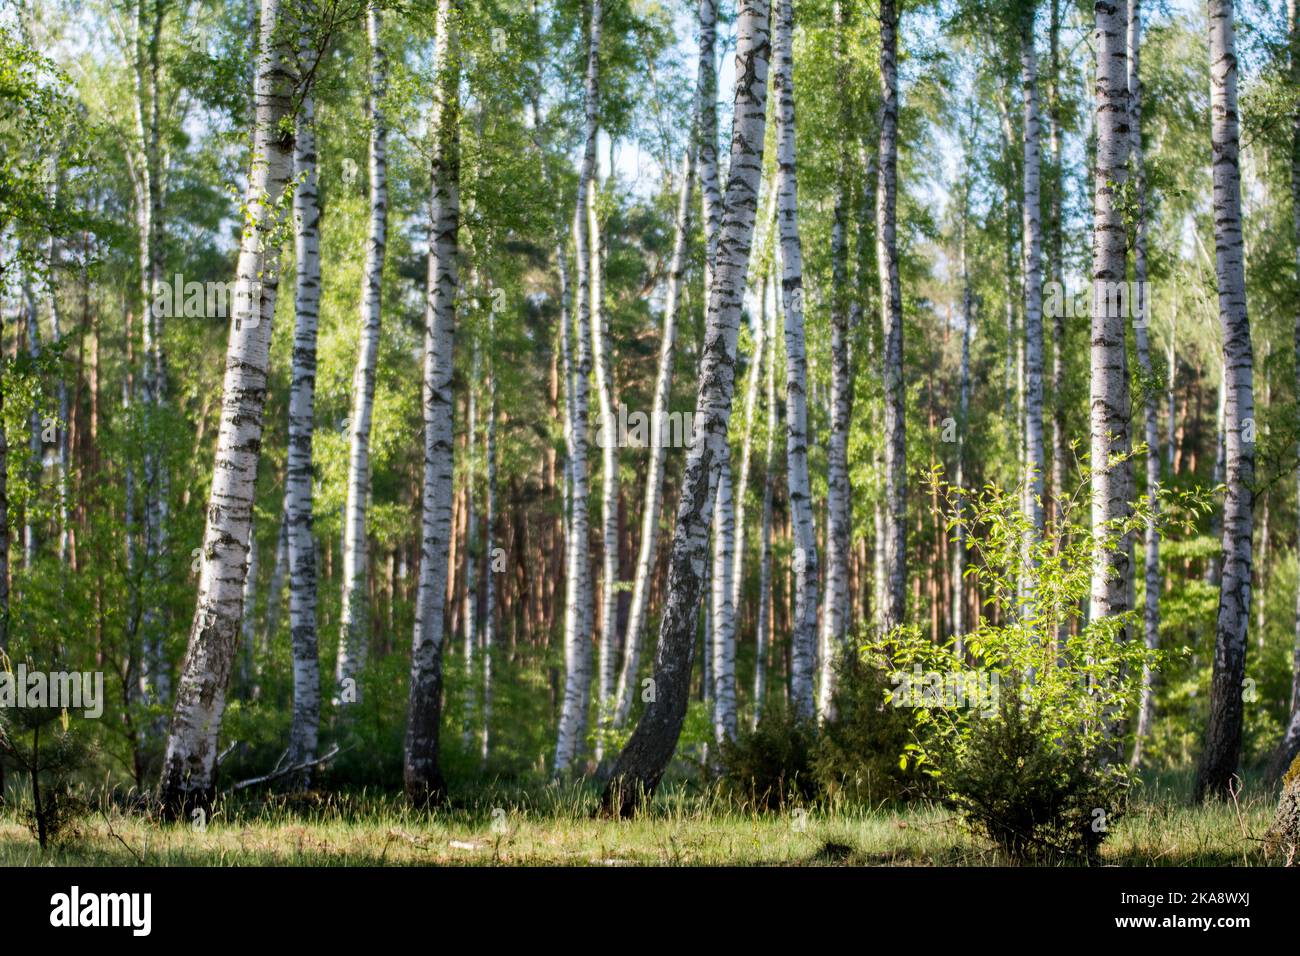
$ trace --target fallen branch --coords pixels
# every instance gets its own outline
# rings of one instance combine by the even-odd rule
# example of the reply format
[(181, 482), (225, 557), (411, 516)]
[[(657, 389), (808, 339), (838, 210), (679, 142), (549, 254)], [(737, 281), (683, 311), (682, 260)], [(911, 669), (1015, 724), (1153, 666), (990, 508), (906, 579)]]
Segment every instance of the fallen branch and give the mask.
[(229, 793), (238, 791), (245, 788), (271, 782), (307, 769), (320, 766), (330, 761), (342, 752), (336, 743), (329, 752), (315, 759), (275, 770), (265, 775), (238, 782), (223, 793)]

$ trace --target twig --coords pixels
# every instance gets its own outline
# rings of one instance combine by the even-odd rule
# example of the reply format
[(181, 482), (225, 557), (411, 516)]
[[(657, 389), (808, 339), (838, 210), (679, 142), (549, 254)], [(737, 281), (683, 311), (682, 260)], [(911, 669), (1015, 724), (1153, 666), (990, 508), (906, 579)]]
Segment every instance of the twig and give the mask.
[(104, 816), (110, 835), (120, 842), (132, 855), (140, 865), (144, 865), (144, 859), (136, 850), (127, 843), (123, 837), (116, 833), (112, 826), (111, 820), (105, 811)]
[(218, 755), (216, 765), (220, 766), (223, 761), (234, 751), (241, 746), (241, 741), (234, 741), (225, 751)]
[(248, 787), (270, 782), (303, 770), (319, 766), (331, 760), (342, 752), (336, 743), (329, 752), (313, 760), (304, 762), (277, 770), (265, 775), (236, 783), (222, 793), (235, 792)]

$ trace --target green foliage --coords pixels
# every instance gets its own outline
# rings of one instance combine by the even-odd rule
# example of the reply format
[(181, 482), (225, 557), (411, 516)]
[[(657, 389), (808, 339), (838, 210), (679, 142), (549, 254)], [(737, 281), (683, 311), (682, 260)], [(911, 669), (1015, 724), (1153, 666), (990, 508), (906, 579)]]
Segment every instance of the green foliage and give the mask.
[(1099, 744), (1080, 744), (1075, 738), (1054, 736), (1051, 721), (1038, 704), (1023, 705), (1013, 697), (1004, 697), (994, 718), (975, 721), (960, 748), (938, 750), (938, 767), (945, 804), (961, 813), (969, 825), (983, 833), (1015, 859), (1029, 859), (1043, 854), (1094, 859), (1112, 824), (1124, 814), (1130, 780), (1125, 767), (1106, 763), (1107, 749)]
[(806, 722), (799, 720), (789, 708), (777, 707), (767, 711), (753, 729), (742, 729), (735, 741), (723, 741), (721, 748), (724, 790), (731, 798), (759, 810), (768, 811), (811, 802), (820, 792), (813, 766), (817, 739), (815, 729)]

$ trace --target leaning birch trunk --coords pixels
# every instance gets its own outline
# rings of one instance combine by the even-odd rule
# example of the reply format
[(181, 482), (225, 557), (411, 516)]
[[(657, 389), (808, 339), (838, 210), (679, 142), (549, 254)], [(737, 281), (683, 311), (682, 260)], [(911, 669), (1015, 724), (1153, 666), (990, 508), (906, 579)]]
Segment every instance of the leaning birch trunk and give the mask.
[(882, 357), (884, 396), (885, 491), (883, 551), (884, 581), (881, 627), (885, 633), (904, 622), (906, 607), (906, 459), (904, 358), (902, 304), (896, 236), (898, 95), (897, 90), (897, 36), (898, 16), (895, 0), (881, 0), (880, 15), (881, 41), (880, 61), (882, 97), (877, 204), (877, 254), (884, 339)]
[[(757, 323), (746, 386), (744, 408), (744, 426), (741, 448), (741, 461), (734, 492), (735, 525), (730, 598), (730, 607), (735, 619), (733, 627), (739, 629), (743, 587), (743, 574), (745, 547), (745, 506), (751, 473), (753, 425), (761, 375), (764, 367), (763, 358), (766, 345), (766, 316), (761, 314)], [(767, 282), (764, 274), (762, 282)]]
[(777, 427), (776, 364), (776, 338), (777, 328), (775, 303), (769, 309), (769, 302), (776, 297), (771, 292), (774, 279), (772, 266), (769, 260), (762, 280), (761, 293), (761, 314), (766, 324), (766, 338), (770, 345), (767, 351), (766, 374), (766, 442), (761, 537), (759, 600), (755, 641), (755, 668), (753, 702), (753, 727), (757, 728), (762, 718), (766, 692), (766, 655), (773, 601), (771, 590), (772, 556), (771, 551), (773, 498), (775, 486), (775, 439)]
[[(682, 164), (682, 179), (676, 216), (674, 241), (661, 334), (659, 360), (651, 419), (650, 450), (642, 512), (642, 530), (624, 644), (624, 654), (618, 680), (613, 726), (620, 729), (625, 726), (631, 710), (639, 670), (642, 638), (649, 602), (650, 585), (657, 549), (667, 443), (660, 424), (665, 422), (671, 390), (677, 331), (677, 317), (687, 262), (696, 147), (693, 135)], [(711, 5), (711, 0), (705, 0), (700, 6)]]
[(1240, 186), (1235, 44), (1232, 0), (1209, 0), (1215, 256), (1226, 395), (1225, 436), (1227, 492), (1224, 507), (1222, 546), (1223, 557), (1209, 716), (1204, 750), (1198, 768), (1194, 795), (1198, 801), (1207, 796), (1227, 797), (1236, 773), (1241, 749), (1246, 642), (1250, 606), (1255, 448), (1254, 443), (1253, 356), (1245, 288)]
[(279, 250), (276, 241), (284, 215), (277, 210), (292, 169), (292, 137), (281, 128), (290, 111), (295, 78), (292, 68), (292, 40), (282, 25), (280, 0), (263, 0), (255, 90), (257, 110), (236, 284), (236, 305), (227, 353), (222, 412), (200, 571), (197, 606), (175, 702), (160, 780), (159, 795), (165, 815), (174, 817), (210, 803), (214, 793), (217, 745), (236, 648), (248, 554), (254, 488), (268, 381), (269, 349), (278, 282)]
[[(848, 182), (849, 148), (846, 136), (839, 151), (838, 183), (831, 236), (832, 301), (831, 306), (831, 359), (830, 436), (827, 448), (827, 483), (826, 576), (820, 645), (820, 680), (817, 714), (822, 721), (831, 717), (839, 663), (848, 627), (848, 565), (851, 537), (851, 488), (848, 475), (848, 435), (851, 421), (852, 389), (849, 348), (848, 259), (847, 225), (849, 201)], [(837, 78), (842, 90), (847, 88), (848, 68), (845, 35), (847, 31), (845, 0), (835, 0)], [(842, 98), (840, 120), (845, 131), (851, 127), (850, 98)]]
[(699, 0), (699, 58), (697, 80), (699, 103), (699, 132), (698, 161), (705, 243), (704, 277), (706, 290), (712, 289), (712, 277), (716, 261), (716, 252), (723, 212), (717, 146), (717, 103), (718, 97), (715, 44), (716, 38), (717, 0)]
[(443, 800), (445, 788), (439, 764), (439, 741), (447, 568), (450, 543), (454, 460), (452, 379), (454, 366), (455, 304), (458, 283), (459, 175), (460, 160), (459, 117), (460, 57), (458, 39), (459, 4), (454, 0), (437, 0), (434, 97), (430, 126), (432, 138), (431, 203), (423, 380), (424, 438), (421, 543), (404, 754), (403, 779), (407, 799), (420, 807)]
[(618, 648), (617, 617), (619, 556), (618, 541), (618, 419), (614, 395), (612, 337), (609, 325), (609, 314), (604, 302), (604, 275), (603, 236), (598, 207), (595, 177), (588, 185), (589, 240), (591, 248), (591, 318), (592, 346), (601, 430), (605, 441), (600, 442), (602, 457), (602, 557), (601, 628), (598, 649), (596, 763), (603, 762), (605, 741), (612, 716)]
[[(1133, 311), (1137, 360), (1143, 376), (1149, 381), (1153, 380), (1148, 331), (1152, 303), (1147, 290), (1147, 225), (1145, 187), (1141, 133), (1141, 86), (1139, 69), (1141, 37), (1140, 0), (1128, 0), (1128, 83), (1131, 117), (1132, 157), (1137, 219), (1134, 230), (1134, 268), (1135, 292), (1130, 297), (1130, 306)], [(1158, 648), (1162, 581), (1159, 563), (1159, 486), (1161, 461), (1156, 391), (1148, 388), (1143, 411), (1146, 448), (1146, 490), (1150, 511), (1144, 532), (1144, 639), (1146, 648), (1153, 653)], [(1131, 764), (1135, 767), (1140, 765), (1144, 740), (1154, 719), (1153, 671), (1148, 663), (1143, 666), (1141, 692)]]
[[(289, 605), (293, 687), (293, 705), (286, 762), (289, 767), (310, 763), (316, 759), (321, 700), (316, 609), (317, 579), (313, 522), (313, 444), (317, 333), (321, 285), (318, 188), (313, 95), (308, 89), (301, 102), (295, 151), (295, 171), (298, 184), (294, 194), (297, 269), (286, 483), (286, 521), (288, 528)], [(299, 772), (289, 784), (306, 789), (311, 784), (311, 768)], [(301, 46), (304, 62), (310, 53), (309, 38), (305, 34)]]
[(792, 41), (793, 31), (792, 0), (775, 0), (773, 21), (774, 91), (776, 95), (778, 220), (780, 232), (783, 307), (785, 318), (787, 475), (794, 541), (793, 564), (795, 583), (791, 644), (791, 694), (795, 718), (810, 721), (815, 717), (814, 689), (817, 649), (818, 560), (808, 466), (807, 382), (801, 244), (798, 221)]
[(724, 444), (721, 453), (713, 531), (713, 563), (711, 584), (712, 612), (711, 643), (706, 646), (706, 653), (712, 653), (712, 706), (714, 739), (720, 746), (724, 740), (734, 740), (737, 733), (735, 656), (736, 644), (734, 609), (731, 604), (732, 579), (735, 569), (735, 533), (736, 515), (731, 475), (729, 446)]
[[(575, 252), (577, 265), (576, 312), (577, 325), (576, 338), (577, 359), (574, 368), (571, 467), (572, 503), (566, 579), (566, 601), (564, 642), (566, 677), (553, 769), (556, 776), (567, 774), (580, 753), (588, 703), (591, 676), (590, 601), (587, 439), (589, 380), (592, 367), (591, 318), (591, 261), (588, 213), (589, 186), (595, 175), (599, 82), (599, 51), (603, 0), (592, 0), (588, 44), (585, 114), (585, 144), (579, 178), (577, 205), (574, 218)], [(605, 441), (613, 441), (617, 436), (604, 435)]]
[(368, 636), (367, 589), (368, 553), (367, 516), (371, 484), (370, 445), (381, 326), (382, 277), (386, 245), (388, 197), (387, 186), (387, 126), (383, 108), (387, 80), (386, 57), (381, 35), (382, 25), (380, 4), (372, 0), (367, 7), (367, 31), (370, 53), (367, 107), (369, 116), (369, 223), (361, 300), (360, 345), (352, 386), (347, 493), (344, 515), (342, 576), (343, 580), (339, 648), (335, 666), (336, 704), (345, 682), (352, 701), (361, 702), (359, 675), (364, 663)]
[(695, 643), (696, 616), (699, 610), (717, 473), (727, 436), (734, 388), (734, 361), (762, 167), (768, 71), (768, 7), (765, 0), (742, 0), (739, 4), (731, 160), (709, 298), (692, 439), (685, 466), (669, 565), (667, 595), (656, 653), (651, 699), (617, 761), (601, 799), (605, 811), (622, 815), (632, 812), (659, 783), (675, 749), (686, 712)]
[(1034, 617), (1035, 548), (1043, 541), (1045, 482), (1047, 464), (1043, 423), (1044, 381), (1041, 189), (1041, 156), (1036, 53), (1034, 43), (1035, 9), (1030, 5), (1021, 24), (1021, 66), (1023, 117), (1023, 182), (1022, 227), (1024, 301), (1025, 453), (1025, 506), (1030, 525), (1025, 546), (1025, 603), (1023, 609), (1026, 618)]
[(1092, 470), (1091, 518), (1096, 543), (1091, 584), (1089, 621), (1127, 612), (1127, 549), (1109, 542), (1129, 513), (1127, 467), (1129, 401), (1125, 371), (1125, 321), (1118, 309), (1108, 309), (1107, 286), (1126, 280), (1127, 239), (1120, 192), (1127, 177), (1127, 159), (1129, 148), (1124, 16), (1118, 3), (1102, 1), (1095, 7), (1096, 84), (1095, 119), (1097, 134), (1093, 227), (1090, 392), (1090, 463)]

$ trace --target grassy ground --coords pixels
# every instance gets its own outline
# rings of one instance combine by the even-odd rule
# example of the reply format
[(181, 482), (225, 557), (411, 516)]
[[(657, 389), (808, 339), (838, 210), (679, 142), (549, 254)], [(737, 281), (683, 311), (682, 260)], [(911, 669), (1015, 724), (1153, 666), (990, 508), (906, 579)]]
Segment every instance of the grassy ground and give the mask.
[[(765, 814), (744, 813), (712, 792), (669, 790), (637, 819), (620, 823), (593, 818), (595, 791), (579, 787), (548, 787), (531, 793), (504, 789), (463, 796), (450, 808), (426, 815), (410, 812), (395, 798), (367, 794), (248, 799), (220, 804), (204, 828), (181, 824), (167, 826), (112, 808), (101, 808), (80, 818), (71, 834), (43, 853), (14, 809), (0, 811), (0, 865), (525, 865), (1005, 865), (1008, 860), (970, 832), (949, 812), (936, 806), (841, 810), (813, 809)], [(1195, 808), (1186, 802), (1186, 780), (1178, 777), (1149, 779), (1134, 796), (1128, 815), (1113, 824), (1101, 855), (1103, 864), (1128, 866), (1267, 865), (1259, 842), (1272, 817), (1277, 798), (1267, 787), (1249, 785), (1238, 801)]]

